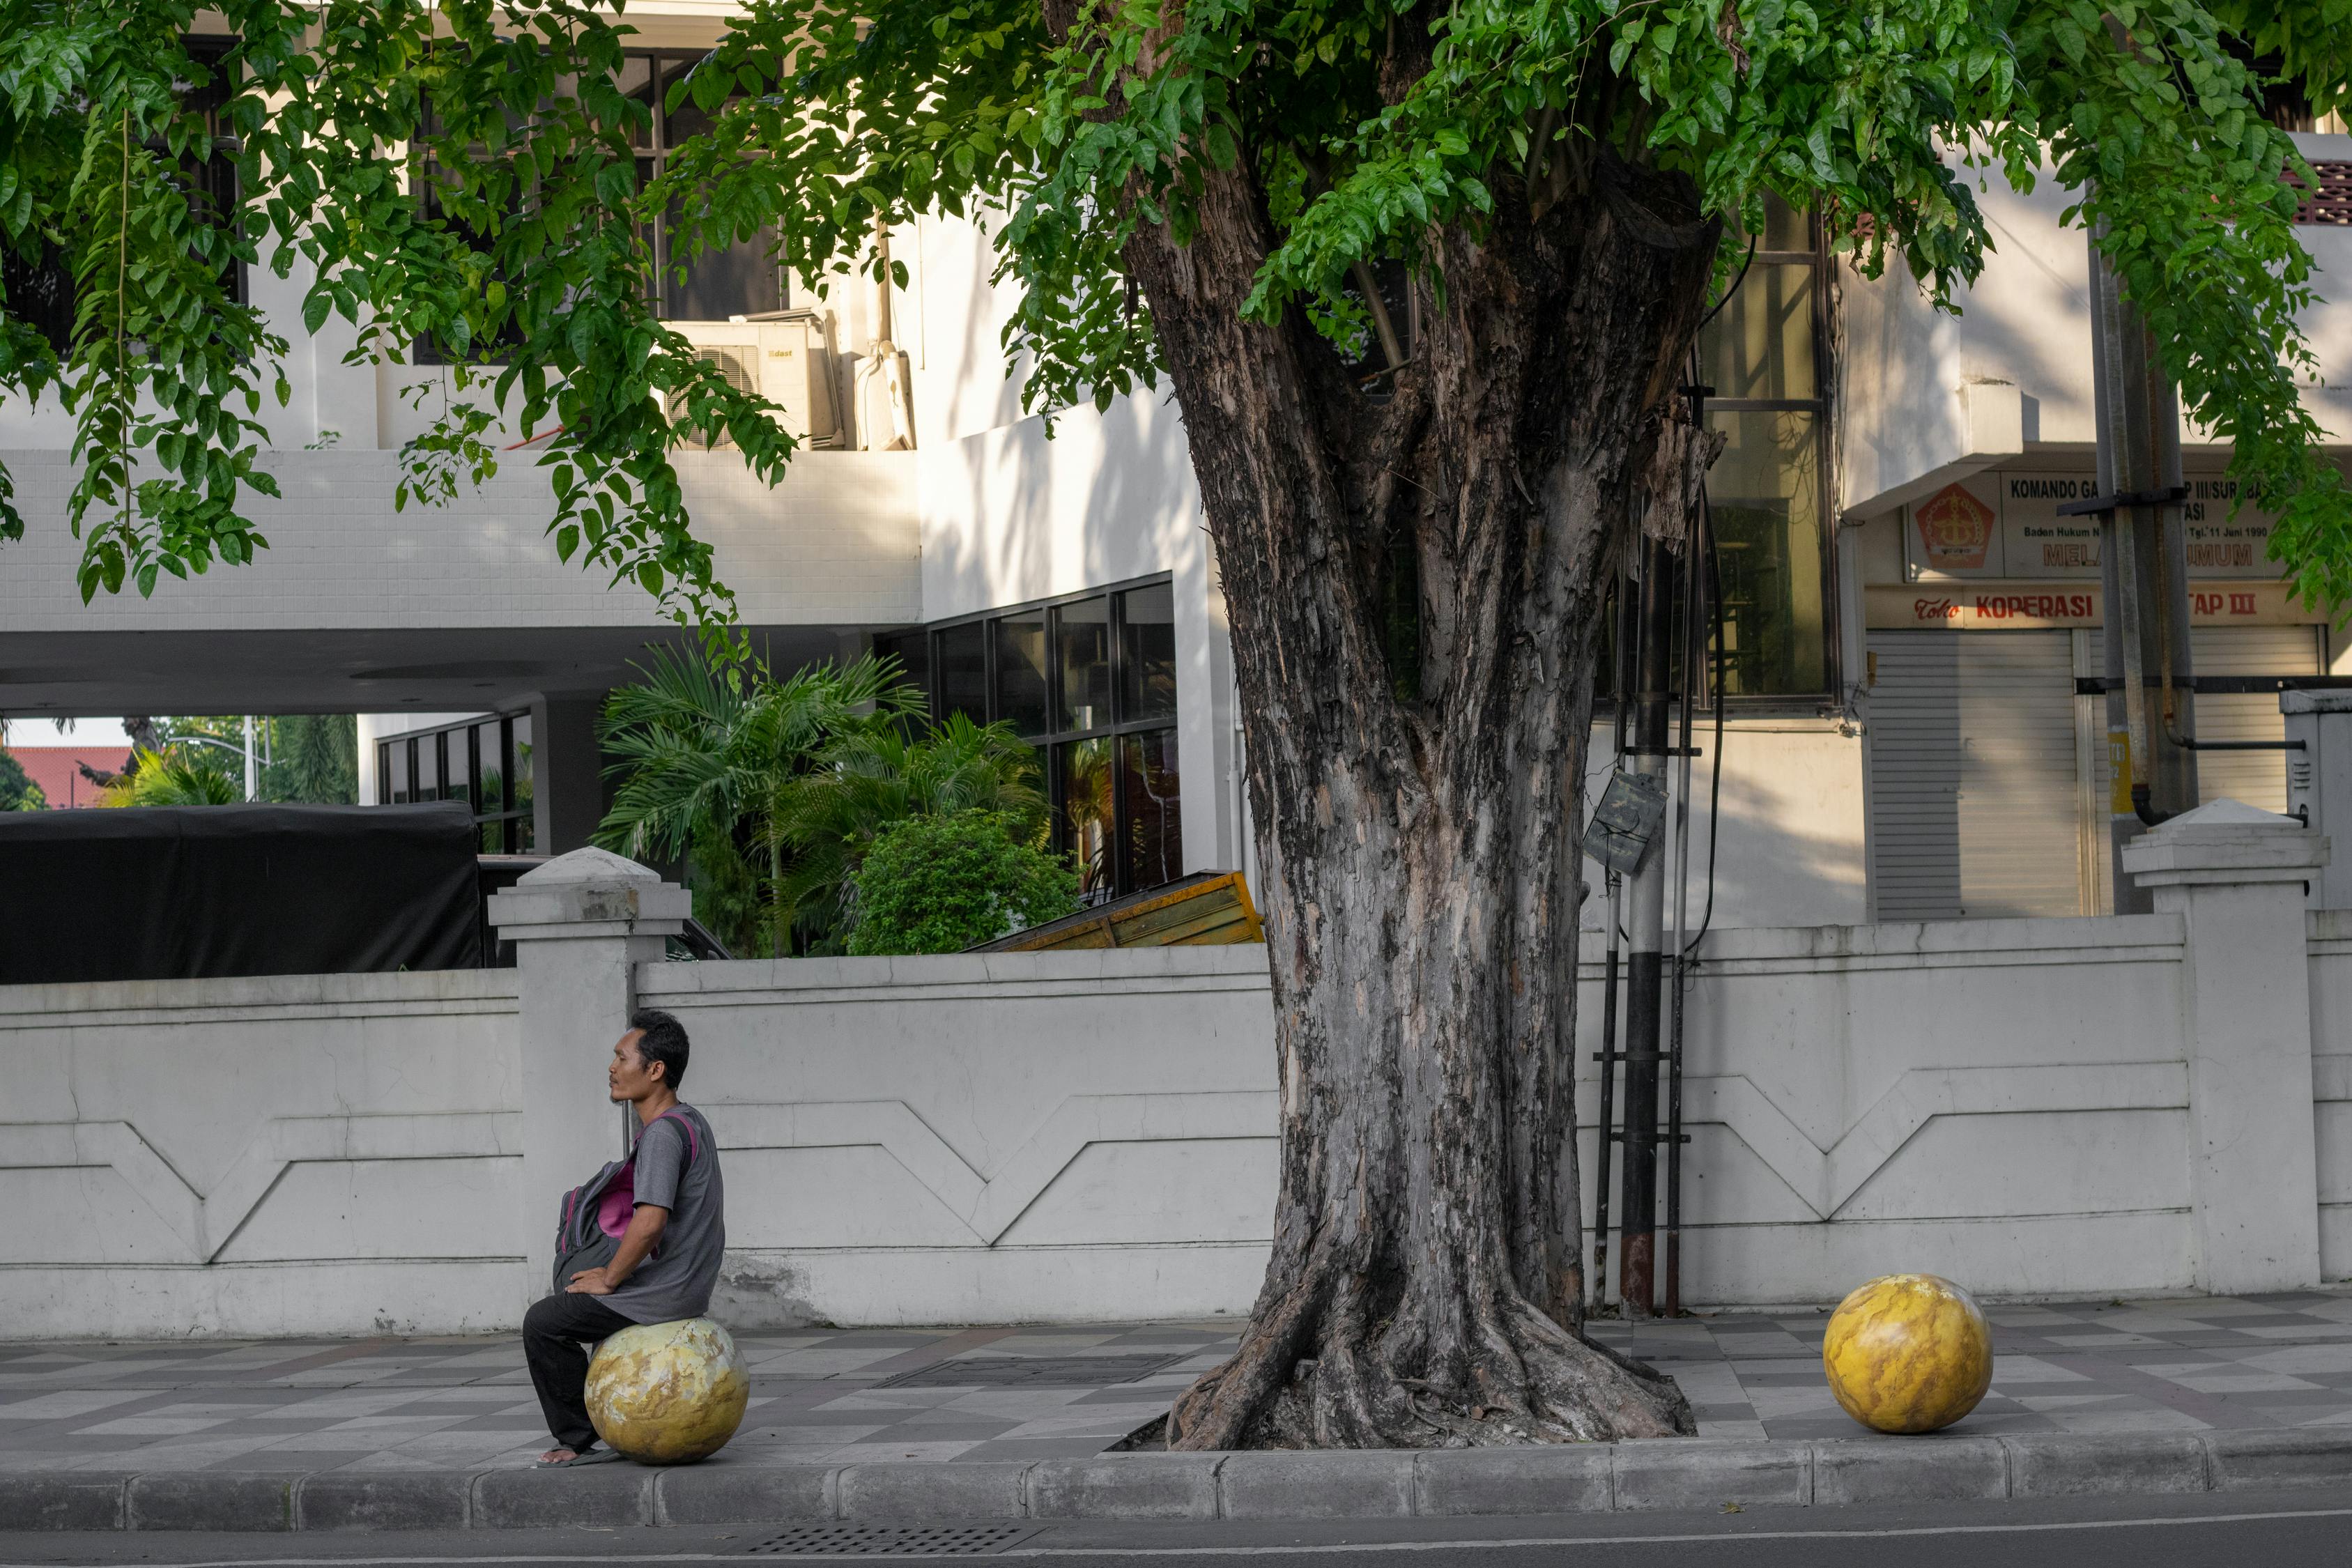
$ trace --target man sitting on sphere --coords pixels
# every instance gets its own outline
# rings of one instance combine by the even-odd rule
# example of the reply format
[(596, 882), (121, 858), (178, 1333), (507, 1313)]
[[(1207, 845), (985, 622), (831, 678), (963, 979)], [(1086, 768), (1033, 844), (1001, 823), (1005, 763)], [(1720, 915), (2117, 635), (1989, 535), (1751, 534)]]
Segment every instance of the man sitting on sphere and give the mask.
[(522, 1340), (531, 1379), (556, 1447), (540, 1456), (542, 1466), (601, 1463), (622, 1456), (598, 1446), (583, 1393), (590, 1363), (588, 1346), (633, 1325), (696, 1318), (705, 1314), (724, 1251), (723, 1189), (715, 1140), (703, 1115), (677, 1099), (690, 1052), (685, 1028), (668, 1013), (648, 1009), (634, 1015), (614, 1048), (607, 1072), (610, 1100), (635, 1107), (639, 1131), (630, 1166), (605, 1189), (635, 1205), (609, 1263), (574, 1272), (563, 1289), (540, 1300), (526, 1314)]

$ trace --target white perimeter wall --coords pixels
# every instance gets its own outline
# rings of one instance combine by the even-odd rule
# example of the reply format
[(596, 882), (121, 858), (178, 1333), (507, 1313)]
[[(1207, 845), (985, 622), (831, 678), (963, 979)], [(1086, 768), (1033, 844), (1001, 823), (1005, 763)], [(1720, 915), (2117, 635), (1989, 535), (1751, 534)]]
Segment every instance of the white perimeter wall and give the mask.
[(2311, 917), (2311, 989), (2320, 1238), (2323, 1270), (2328, 1279), (2352, 1277), (2352, 911), (2319, 911)]
[(641, 970), (642, 1000), (677, 1013), (696, 1044), (689, 1096), (709, 1113), (726, 1157), (730, 1253), (719, 1315), (746, 1322), (952, 1322), (1199, 1316), (1245, 1310), (1263, 1273), (1276, 1183), (1276, 1060), (1263, 946), (1094, 952), (663, 964)]
[[(717, 1130), (729, 1172), (730, 1252), (717, 1311), (740, 1326), (1124, 1319), (1245, 1313), (1264, 1267), (1276, 1182), (1276, 1081), (1262, 947), (1114, 952), (641, 965), (637, 1001), (677, 1011), (696, 1041), (690, 1089)], [(12, 1088), (0, 1133), (0, 1309), (15, 1335), (58, 1337), (478, 1331), (513, 1326), (536, 1285), (520, 1260), (548, 1216), (523, 1212), (517, 977), (515, 971), (0, 989), (0, 1069)], [(1689, 1003), (1685, 1299), (1696, 1304), (1829, 1300), (1875, 1273), (1927, 1268), (1998, 1296), (2185, 1289), (2198, 1281), (2182, 917), (2107, 918), (1717, 931)], [(2325, 1276), (2352, 1274), (2352, 918), (2313, 916), (2310, 969), (2319, 1192), (2277, 1204), (2318, 1203)], [(1591, 1204), (1601, 947), (1587, 933), (1579, 1051), (1580, 1146)], [(577, 1071), (599, 1072), (608, 1038), (581, 1038)]]
[(513, 1325), (522, 1299), (522, 1222), (515, 1180), (520, 1147), (516, 974), (511, 970), (0, 987), (0, 1080), (8, 1084), (0, 1143), (0, 1321), (13, 1338), (476, 1332)]

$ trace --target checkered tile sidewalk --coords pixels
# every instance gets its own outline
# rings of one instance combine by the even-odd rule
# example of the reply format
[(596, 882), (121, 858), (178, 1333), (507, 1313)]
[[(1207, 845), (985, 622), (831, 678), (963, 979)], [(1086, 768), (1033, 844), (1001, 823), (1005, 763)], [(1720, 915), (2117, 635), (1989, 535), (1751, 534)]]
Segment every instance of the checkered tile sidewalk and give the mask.
[[(220, 1470), (458, 1469), (529, 1466), (550, 1444), (513, 1336), (446, 1340), (0, 1345), (0, 1470)], [(1224, 1322), (1066, 1328), (824, 1331), (738, 1336), (754, 1382), (750, 1410), (728, 1456), (736, 1462), (776, 1464), (1084, 1457), (1100, 1452), (1166, 1409), (1173, 1394), (1231, 1352), (1234, 1324)], [(1010, 1387), (925, 1379), (927, 1386), (887, 1386), (890, 1380), (958, 1357), (1102, 1359), (1165, 1363), (1161, 1370), (1125, 1383), (1088, 1382), (1066, 1369), (1053, 1380)]]
[[(2137, 1303), (1989, 1306), (1997, 1350), (1992, 1390), (1951, 1432), (1991, 1436), (2033, 1431), (2124, 1432), (2352, 1426), (2352, 1291), (2270, 1296), (2178, 1298)], [(1865, 1436), (1837, 1406), (1825, 1384), (1820, 1355), (1828, 1310), (1764, 1317), (1726, 1314), (1673, 1321), (1594, 1323), (1594, 1335), (1673, 1374), (1693, 1405), (1704, 1436), (1798, 1438)]]
[[(547, 1444), (515, 1339), (0, 1345), (0, 1471), (467, 1469), (527, 1466)], [(821, 1331), (739, 1338), (753, 1375), (752, 1406), (727, 1457), (734, 1463), (770, 1464), (1087, 1457), (1164, 1411), (1173, 1394), (1231, 1352), (1236, 1324), (1219, 1322), (919, 1331)], [(1991, 1309), (1998, 1354), (1992, 1394), (1956, 1431), (1993, 1434), (2036, 1430), (2116, 1432), (2352, 1425), (2352, 1292)], [(1596, 1322), (1596, 1335), (1672, 1373), (1695, 1405), (1705, 1436), (1861, 1436), (1828, 1394), (1818, 1355), (1825, 1311), (1775, 1315), (1723, 1314), (1668, 1322)], [(1012, 1385), (925, 1370), (962, 1359), (1050, 1358), (1048, 1375)], [(1122, 1377), (1142, 1363), (1160, 1367), (1130, 1381), (1088, 1380), (1068, 1363), (1094, 1360)]]

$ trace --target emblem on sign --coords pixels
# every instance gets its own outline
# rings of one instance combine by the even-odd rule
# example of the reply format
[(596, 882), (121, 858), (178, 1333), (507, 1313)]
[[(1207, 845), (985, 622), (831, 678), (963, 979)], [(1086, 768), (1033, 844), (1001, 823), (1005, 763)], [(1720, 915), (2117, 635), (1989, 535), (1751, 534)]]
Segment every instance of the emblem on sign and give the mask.
[(1923, 563), (1933, 571), (1974, 570), (1983, 568), (1996, 521), (1992, 509), (1960, 483), (1954, 482), (1912, 508), (1912, 519), (1920, 542)]

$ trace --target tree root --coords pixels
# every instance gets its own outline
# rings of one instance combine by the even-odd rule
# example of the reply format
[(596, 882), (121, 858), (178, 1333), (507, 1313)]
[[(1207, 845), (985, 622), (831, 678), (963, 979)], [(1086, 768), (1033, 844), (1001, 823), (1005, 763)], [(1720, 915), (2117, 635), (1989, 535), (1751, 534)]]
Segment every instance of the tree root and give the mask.
[(1276, 1311), (1257, 1321), (1233, 1360), (1206, 1375), (1178, 1401), (1161, 1430), (1171, 1448), (1468, 1447), (1693, 1435), (1696, 1426), (1688, 1403), (1670, 1378), (1558, 1324), (1513, 1292), (1496, 1292), (1465, 1314), (1462, 1335), (1433, 1333), (1425, 1313), (1402, 1312), (1375, 1326), (1360, 1326), (1350, 1290), (1340, 1289), (1321, 1310)]

